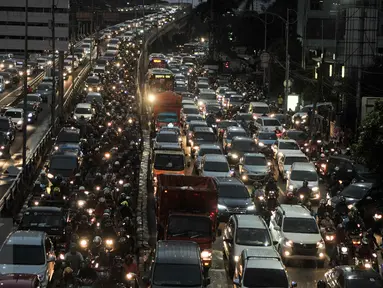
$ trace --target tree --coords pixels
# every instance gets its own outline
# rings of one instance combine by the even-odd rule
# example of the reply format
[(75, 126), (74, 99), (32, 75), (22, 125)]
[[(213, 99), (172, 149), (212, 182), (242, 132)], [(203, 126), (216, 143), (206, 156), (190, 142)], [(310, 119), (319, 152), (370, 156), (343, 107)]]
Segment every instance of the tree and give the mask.
[(368, 168), (377, 173), (381, 176), (383, 176), (383, 109), (383, 101), (377, 101), (372, 112), (367, 115), (362, 124), (360, 130), (360, 134), (358, 138), (356, 143), (353, 148), (356, 158), (367, 166)]

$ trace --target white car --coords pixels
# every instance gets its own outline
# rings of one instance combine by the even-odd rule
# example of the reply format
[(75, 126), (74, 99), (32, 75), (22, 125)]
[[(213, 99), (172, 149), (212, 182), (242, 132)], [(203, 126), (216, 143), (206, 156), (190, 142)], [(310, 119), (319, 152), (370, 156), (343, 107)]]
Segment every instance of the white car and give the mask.
[(301, 151), (300, 147), (299, 146), (295, 140), (287, 139), (278, 139), (275, 144), (274, 143), (271, 147), (274, 153), (275, 159), (277, 159), (277, 157), (281, 155), (287, 151)]
[(287, 180), (288, 174), (290, 173), (291, 165), (296, 162), (301, 163), (308, 163), (309, 161), (308, 157), (302, 152), (300, 151), (292, 150), (290, 151), (286, 150), (285, 152), (278, 155), (277, 156), (277, 161), (279, 173), (281, 177), (283, 180)]
[(322, 237), (314, 216), (312, 216), (309, 210), (300, 205), (295, 205), (281, 204), (272, 216), (269, 227), (274, 241), (278, 242), (276, 247), (286, 265), (289, 259), (306, 260), (312, 260), (316, 261), (318, 267), (323, 267), (326, 255), (325, 243)]
[(75, 120), (79, 120), (82, 116), (87, 120), (89, 120), (94, 116), (95, 112), (90, 103), (80, 103), (78, 104), (77, 104), (75, 109), (74, 110), (73, 117)]
[(4, 114), (5, 117), (11, 118), (11, 119), (15, 126), (17, 130), (22, 131), (23, 127), (24, 114), (24, 110), (20, 108), (9, 108)]
[(225, 156), (223, 155), (211, 154), (208, 154), (204, 155), (201, 161), (200, 167), (198, 169), (198, 174), (202, 176), (213, 177), (232, 177), (233, 175), (233, 171), (231, 171), (227, 160)]
[(264, 131), (268, 132), (275, 131), (277, 127), (280, 131), (283, 131), (283, 128), (281, 123), (277, 119), (268, 117), (260, 117), (256, 119), (255, 124), (258, 127), (259, 131)]
[(314, 164), (310, 162), (308, 163), (302, 163), (296, 162), (291, 165), (290, 172), (288, 175), (286, 185), (286, 191), (291, 192), (295, 189), (298, 189), (302, 187), (305, 180), (308, 181), (308, 187), (312, 189), (312, 193), (310, 197), (310, 200), (314, 200), (318, 201), (320, 198), (319, 181), (319, 177), (318, 177), (316, 168)]

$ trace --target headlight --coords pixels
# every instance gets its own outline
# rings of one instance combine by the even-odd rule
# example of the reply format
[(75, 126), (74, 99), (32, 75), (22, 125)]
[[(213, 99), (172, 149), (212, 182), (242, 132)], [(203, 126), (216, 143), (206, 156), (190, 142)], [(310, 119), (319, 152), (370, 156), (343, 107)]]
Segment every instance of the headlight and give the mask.
[(321, 241), (317, 242), (317, 248), (321, 248), (319, 249), (324, 248), (325, 245), (324, 244), (322, 239)]
[(155, 101), (155, 96), (153, 94), (149, 94), (148, 97), (149, 102), (152, 103)]
[(326, 240), (329, 241), (333, 241), (335, 238), (335, 236), (333, 235), (326, 235)]
[(54, 177), (54, 175), (50, 173), (47, 174), (47, 175), (49, 179), (53, 179)]
[(246, 175), (242, 175), (242, 177), (241, 177), (243, 181), (247, 181), (248, 180), (248, 176)]
[(106, 239), (105, 243), (107, 244), (105, 245), (112, 246), (113, 244), (113, 240), (111, 239)]
[(75, 114), (73, 117), (76, 121), (77, 117)]
[(198, 103), (199, 106), (202, 106), (203, 104), (202, 100), (201, 102), (200, 100)]
[(353, 206), (352, 204), (351, 204), (346, 207), (350, 210), (351, 210)]
[(236, 154), (231, 154), (231, 157), (234, 159), (238, 159), (238, 155)]
[(88, 240), (86, 239), (81, 239), (80, 242), (80, 247), (83, 248), (87, 248), (88, 244)]
[[(377, 214), (377, 212), (374, 216), (375, 219), (382, 219), (382, 215), (381, 214)], [(2, 145), (2, 147), (3, 147), (3, 146)]]
[(286, 246), (291, 247), (293, 246), (293, 241), (289, 240), (286, 240), (285, 243)]
[(288, 191), (289, 189), (290, 191), (294, 189), (294, 186), (293, 185), (289, 185), (288, 187)]
[(348, 252), (348, 248), (346, 247), (342, 247), (341, 250), (341, 252), (345, 253)]
[(247, 207), (248, 212), (249, 211), (251, 211), (255, 210), (255, 205), (251, 205)]
[(235, 256), (234, 259), (235, 262), (238, 262), (239, 258), (239, 256)]
[(318, 187), (314, 187), (313, 186), (312, 191), (316, 193), (317, 191), (318, 193), (319, 189)]
[(324, 163), (322, 163), (321, 166), (322, 168), (326, 168), (326, 164)]
[(264, 143), (260, 142), (258, 144), (259, 147), (264, 147), (266, 145)]
[(78, 199), (77, 204), (80, 208), (84, 206), (85, 205), (85, 201), (83, 200), (79, 200)]
[(21, 125), (23, 122), (24, 121), (20, 120), (17, 122), (17, 125)]
[(211, 259), (212, 255), (212, 252), (208, 250), (203, 250), (201, 253), (201, 258), (205, 260)]
[(30, 113), (28, 114), (28, 118), (30, 118), (34, 115), (31, 113)]
[(225, 210), (228, 208), (226, 206), (219, 204), (217, 206), (219, 210)]

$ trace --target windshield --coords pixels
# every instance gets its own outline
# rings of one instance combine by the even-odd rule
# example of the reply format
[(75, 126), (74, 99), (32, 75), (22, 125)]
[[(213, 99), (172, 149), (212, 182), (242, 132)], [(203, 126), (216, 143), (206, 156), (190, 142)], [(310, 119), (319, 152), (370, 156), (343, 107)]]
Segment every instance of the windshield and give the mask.
[(232, 150), (234, 151), (251, 152), (257, 152), (258, 148), (256, 144), (252, 141), (233, 141), (232, 146)]
[(52, 85), (48, 84), (40, 84), (37, 89), (38, 90), (50, 90), (52, 89)]
[(37, 59), (37, 62), (40, 64), (45, 64), (47, 61), (48, 60), (42, 59)]
[(0, 120), (0, 129), (1, 131), (8, 130), (10, 127), (9, 121), (5, 119), (1, 119), (3, 120)]
[(217, 105), (207, 105), (206, 107), (206, 111), (209, 112), (217, 112), (221, 110), (221, 107)]
[(318, 177), (316, 172), (314, 171), (295, 170), (294, 169), (291, 173), (290, 178), (293, 181), (302, 181), (306, 180), (310, 182), (318, 181)]
[(263, 125), (266, 126), (271, 126), (276, 127), (281, 126), (280, 122), (277, 120), (273, 119), (271, 120), (263, 120)]
[(275, 133), (260, 133), (258, 137), (259, 140), (277, 140), (277, 137)]
[(159, 133), (156, 138), (157, 143), (158, 142), (167, 143), (177, 143), (179, 142), (179, 138), (177, 134), (175, 133)]
[(246, 268), (244, 276), (243, 283), (244, 287), (261, 288), (266, 288), (270, 287), (277, 288), (288, 288), (289, 286), (288, 280), (285, 272), (282, 268), (280, 269), (274, 269), (252, 268)]
[(98, 68), (100, 69), (95, 69), (94, 72), (97, 73), (104, 73), (105, 72), (104, 69)]
[(254, 106), (252, 107), (252, 111), (253, 113), (262, 114), (267, 114), (271, 111), (269, 111), (269, 107), (262, 107)]
[(215, 172), (229, 172), (230, 170), (229, 166), (227, 163), (219, 161), (220, 162), (208, 161), (204, 163), (204, 171)]
[(208, 88), (209, 88), (209, 84), (204, 82), (200, 82), (197, 84), (198, 88), (203, 88), (201, 89)]
[(38, 212), (32, 211), (34, 212), (26, 212), (23, 217), (20, 226), (24, 228), (29, 228), (34, 229), (31, 227), (44, 227), (48, 228), (53, 227), (59, 227), (63, 226), (63, 215), (60, 214), (62, 213), (44, 212)]
[(199, 95), (199, 99), (202, 100), (216, 100), (216, 95), (212, 93), (203, 93)]
[(176, 122), (178, 121), (178, 117), (177, 114), (159, 114), (157, 117), (157, 121), (159, 122), (163, 122), (170, 123)]
[(284, 220), (283, 227), (283, 231), (286, 233), (292, 233), (311, 234), (318, 234), (319, 232), (315, 220), (311, 218), (299, 218), (285, 217)]
[(76, 114), (92, 114), (92, 110), (89, 108), (76, 108), (75, 113)]
[(153, 281), (152, 285), (165, 286), (172, 287), (183, 287), (181, 286), (190, 287), (201, 287), (202, 279), (200, 267), (199, 265), (194, 265), (172, 264), (156, 264), (154, 268), (153, 277), (152, 279)]
[(262, 166), (266, 166), (266, 159), (264, 157), (252, 156), (246, 156), (244, 160), (244, 164), (247, 165)]
[(206, 217), (192, 216), (194, 217), (175, 215), (169, 217), (168, 222), (168, 232), (167, 230), (168, 235), (175, 237), (180, 236), (187, 236), (191, 238), (211, 237), (212, 224), (210, 218)]
[(231, 96), (230, 99), (231, 102), (242, 102), (243, 98), (242, 96)]
[(284, 165), (292, 165), (292, 164), (297, 162), (302, 163), (307, 163), (309, 162), (307, 158), (305, 157), (286, 157), (284, 163)]
[(38, 96), (28, 95), (27, 97), (27, 101), (34, 102), (40, 102), (40, 97)]
[(308, 135), (306, 133), (298, 131), (293, 131), (295, 132), (287, 132), (287, 136), (291, 139), (296, 140), (306, 140), (308, 139)]
[(75, 157), (67, 157), (55, 156), (51, 158), (50, 163), (50, 169), (55, 170), (72, 170), (77, 168), (77, 158)]
[(341, 193), (341, 195), (348, 198), (362, 199), (365, 196), (369, 189), (368, 187), (359, 186), (355, 185), (348, 185)]
[(183, 108), (183, 113), (186, 114), (199, 114), (199, 112), (198, 108), (194, 107), (189, 107), (191, 108)]
[(248, 198), (250, 197), (246, 187), (243, 185), (223, 185), (219, 187), (218, 191), (219, 197), (224, 198), (240, 198), (238, 199)]
[(383, 287), (383, 282), (382, 280), (377, 278), (361, 279), (357, 279), (353, 278), (355, 279), (348, 279), (347, 278), (345, 287), (350, 288), (358, 288), (363, 287), (376, 288)]
[(6, 111), (5, 114), (5, 116), (12, 118), (21, 118), (22, 116), (21, 112), (11, 111)]
[(57, 143), (79, 143), (80, 141), (80, 135), (76, 133), (68, 133), (64, 132), (59, 134), (57, 139)]
[(294, 142), (281, 142), (283, 141), (279, 142), (279, 149), (282, 150), (300, 150), (299, 146)]
[(178, 86), (174, 88), (175, 91), (182, 92), (187, 92), (187, 87), (185, 86)]
[(87, 78), (86, 82), (89, 84), (97, 84), (101, 81), (98, 80), (100, 79), (95, 77), (90, 77), (88, 78)]
[(7, 244), (2, 247), (0, 254), (0, 260), (1, 264), (22, 265), (45, 265), (45, 254), (44, 249), (42, 245), (17, 245)]
[(236, 244), (240, 245), (251, 246), (271, 246), (271, 240), (267, 229), (242, 228), (238, 228), (236, 232), (236, 241), (235, 239)]
[[(27, 101), (27, 111), (32, 111), (36, 110), (34, 108), (34, 104), (29, 102), (29, 104)], [(20, 103), (16, 106), (16, 108), (20, 108), (23, 109), (24, 107), (24, 103), (22, 102)]]
[(242, 114), (237, 116), (237, 120), (251, 121), (254, 120), (253, 115), (251, 114)]
[(198, 121), (203, 119), (204, 118), (200, 115), (188, 115), (186, 119), (186, 122), (190, 122), (191, 121), (196, 120)]
[(156, 170), (160, 170), (175, 171), (180, 171), (184, 170), (184, 157), (183, 155), (171, 154), (158, 154), (155, 156), (154, 167)]
[(199, 156), (203, 156), (207, 154), (211, 154), (220, 155), (222, 154), (221, 150), (217, 148), (202, 148), (204, 149), (200, 149), (198, 154)]
[(216, 142), (216, 138), (214, 133), (204, 132), (195, 132), (194, 135), (194, 139), (197, 141), (212, 142), (210, 143)]
[(239, 130), (237, 131), (230, 131), (227, 136), (227, 140), (228, 138), (229, 140), (233, 138), (234, 137), (246, 137), (247, 135), (245, 131)]
[(217, 123), (217, 127), (219, 128), (223, 128), (224, 129), (230, 127), (238, 127), (238, 123), (234, 121), (221, 121)]

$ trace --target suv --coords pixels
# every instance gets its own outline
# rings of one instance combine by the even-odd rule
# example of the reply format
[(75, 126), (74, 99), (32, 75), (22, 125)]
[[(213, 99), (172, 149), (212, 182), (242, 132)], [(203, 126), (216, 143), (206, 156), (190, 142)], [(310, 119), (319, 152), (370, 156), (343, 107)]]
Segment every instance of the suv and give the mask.
[(234, 214), (255, 214), (255, 205), (254, 205), (246, 187), (243, 182), (234, 177), (228, 178), (219, 177), (215, 178), (218, 189), (218, 214), (219, 222), (227, 222), (230, 216)]
[(177, 286), (182, 287), (205, 287), (210, 284), (210, 278), (204, 278), (202, 271), (203, 271), (200, 248), (197, 243), (189, 241), (158, 241), (156, 246), (154, 260), (151, 268), (150, 275), (144, 276), (143, 279), (144, 283), (151, 287), (155, 288), (165, 286), (170, 287), (177, 283)]
[(2, 132), (9, 136), (9, 140), (13, 142), (15, 138), (15, 128), (10, 118), (9, 117), (1, 116), (0, 117), (0, 132)]
[(243, 250), (237, 262), (233, 281), (234, 287), (249, 287), (254, 288), (261, 287), (297, 287), (297, 283), (292, 282), (290, 286), (286, 270), (278, 254), (274, 249), (254, 248)]
[(231, 126), (225, 130), (223, 136), (222, 145), (223, 149), (227, 152), (230, 149), (232, 140), (235, 137), (247, 137), (247, 133), (245, 129), (241, 127)]
[(69, 143), (81, 144), (81, 140), (80, 129), (73, 127), (63, 127), (58, 134), (54, 144), (55, 150), (58, 150), (58, 147), (60, 144)]
[(191, 151), (191, 155), (194, 156), (196, 152), (200, 149), (200, 145), (205, 144), (217, 144), (217, 138), (212, 128), (208, 127), (196, 127), (193, 129), (193, 133), (191, 137), (191, 141), (190, 143), (192, 148)]
[(308, 186), (311, 190), (310, 200), (318, 201), (320, 198), (319, 182), (319, 178), (317, 174), (317, 171), (313, 163), (309, 162), (308, 163), (300, 162), (296, 162), (292, 164), (287, 177), (286, 187), (286, 191), (292, 192), (296, 189), (302, 188), (304, 180), (308, 180)]
[(275, 213), (271, 218), (270, 225), (270, 231), (274, 241), (278, 242), (277, 247), (280, 254), (285, 263), (289, 259), (316, 260), (319, 267), (323, 267), (326, 253), (325, 244), (315, 219), (311, 214), (309, 210), (303, 206), (299, 205), (293, 205), (281, 204), (277, 209)]
[(231, 277), (234, 273), (235, 263), (238, 262), (241, 252), (245, 249), (255, 247), (261, 247), (264, 249), (268, 249), (275, 250), (271, 238), (269, 230), (263, 218), (257, 215), (235, 215), (230, 216), (228, 223), (225, 226), (223, 233), (223, 255), (228, 261), (229, 273)]

